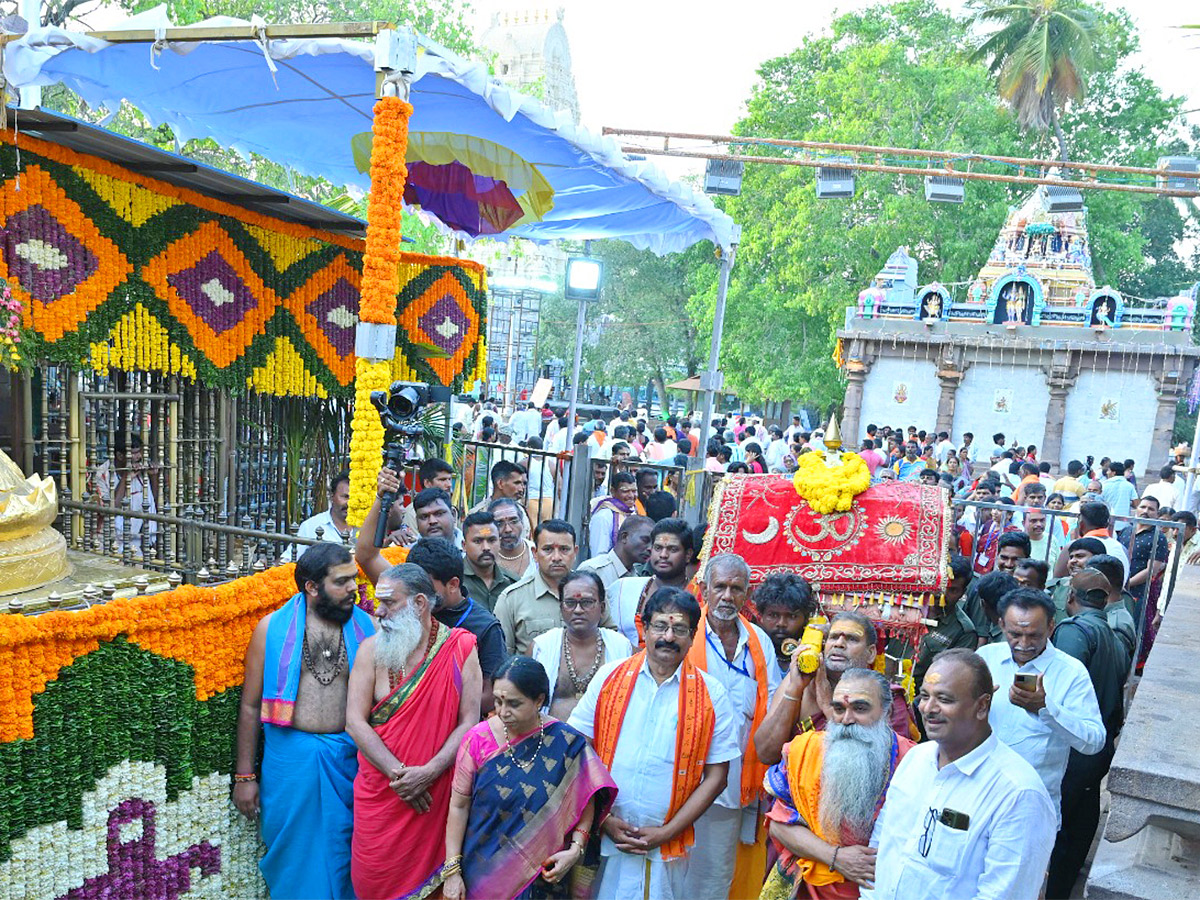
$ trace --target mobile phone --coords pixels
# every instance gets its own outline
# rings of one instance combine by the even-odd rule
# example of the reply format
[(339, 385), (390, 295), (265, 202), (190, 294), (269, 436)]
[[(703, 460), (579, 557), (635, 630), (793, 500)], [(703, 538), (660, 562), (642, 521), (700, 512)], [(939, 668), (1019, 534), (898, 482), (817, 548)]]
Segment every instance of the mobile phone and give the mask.
[(952, 829), (966, 831), (969, 827), (970, 819), (969, 815), (952, 809), (944, 808), (938, 820), (943, 824)]
[(1036, 691), (1037, 687), (1037, 675), (1034, 673), (1017, 673), (1014, 677), (1014, 683), (1023, 690), (1031, 692)]

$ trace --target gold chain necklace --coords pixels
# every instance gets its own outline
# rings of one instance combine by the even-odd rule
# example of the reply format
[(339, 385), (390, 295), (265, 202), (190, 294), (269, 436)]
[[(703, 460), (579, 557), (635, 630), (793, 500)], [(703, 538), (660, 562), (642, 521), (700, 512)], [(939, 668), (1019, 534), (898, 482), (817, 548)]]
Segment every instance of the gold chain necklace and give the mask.
[(582, 697), (588, 686), (602, 664), (604, 652), (604, 644), (601, 636), (597, 633), (597, 648), (594, 663), (584, 678), (580, 679), (574, 663), (570, 648), (570, 641), (564, 633), (563, 640), (564, 655), (567, 666), (568, 674), (575, 688), (575, 695), (577, 699)]
[(507, 754), (518, 767), (526, 773), (530, 772), (544, 744), (544, 732), (545, 722), (540, 711), (538, 715), (539, 726), (537, 731), (538, 735), (538, 741), (527, 761), (523, 761), (517, 758), (514, 745), (507, 724), (501, 721), (507, 747)]

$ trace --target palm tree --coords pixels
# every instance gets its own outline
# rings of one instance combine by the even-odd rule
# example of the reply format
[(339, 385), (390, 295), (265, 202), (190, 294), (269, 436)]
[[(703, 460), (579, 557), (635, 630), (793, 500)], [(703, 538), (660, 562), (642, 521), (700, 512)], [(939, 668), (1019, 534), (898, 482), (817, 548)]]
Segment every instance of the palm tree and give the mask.
[(1080, 0), (976, 0), (975, 24), (995, 28), (974, 52), (972, 59), (988, 61), (990, 73), (998, 77), (999, 92), (1015, 112), (1022, 129), (1033, 128), (1041, 132), (1053, 130), (1059, 146), (1060, 160), (1067, 162), (1067, 148), (1059, 117), (1066, 103), (1082, 101), (1086, 90), (1086, 77), (1095, 64), (1094, 43), (1098, 28), (1095, 10)]

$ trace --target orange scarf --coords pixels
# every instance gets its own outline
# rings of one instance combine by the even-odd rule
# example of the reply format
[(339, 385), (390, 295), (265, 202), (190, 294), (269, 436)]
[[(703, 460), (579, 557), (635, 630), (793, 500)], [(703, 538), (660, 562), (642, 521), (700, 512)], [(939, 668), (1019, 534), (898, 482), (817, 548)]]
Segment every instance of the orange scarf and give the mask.
[[(666, 821), (670, 821), (700, 784), (715, 727), (715, 712), (703, 679), (689, 659), (681, 663), (677, 733), (671, 795)], [(600, 690), (596, 708), (594, 746), (605, 766), (611, 770), (623, 719), (645, 659), (644, 650), (626, 660), (611, 673)], [(694, 841), (694, 829), (690, 826), (677, 837), (661, 846), (662, 859), (683, 858)]]
[[(753, 663), (756, 686), (755, 706), (750, 731), (752, 736), (764, 720), (768, 707), (768, 676), (766, 659), (759, 639), (750, 622), (743, 616), (738, 617), (748, 634), (747, 646)], [(755, 802), (759, 796), (768, 767), (760, 762), (756, 752), (751, 748), (747, 748), (742, 761), (741, 784), (741, 805), (745, 807)], [(707, 633), (706, 628), (707, 608), (702, 613), (700, 625), (695, 639), (689, 652), (689, 661), (702, 671), (707, 671)]]

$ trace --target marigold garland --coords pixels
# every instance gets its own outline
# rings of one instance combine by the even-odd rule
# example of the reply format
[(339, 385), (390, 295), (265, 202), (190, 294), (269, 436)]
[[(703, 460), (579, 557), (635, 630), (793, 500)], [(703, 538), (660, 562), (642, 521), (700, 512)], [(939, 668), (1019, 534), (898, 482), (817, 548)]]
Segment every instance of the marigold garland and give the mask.
[[(112, 163), (51, 144), (3, 132), (0, 139), (0, 188), (0, 212), (7, 238), (24, 246), (16, 256), (0, 257), (0, 277), (9, 277), (30, 340), (21, 357), (75, 366), (82, 362), (103, 374), (113, 368), (178, 374), (209, 386), (238, 391), (248, 388), (284, 396), (349, 396), (354, 373), (353, 330), (359, 303), (363, 241), (277, 220), (127, 171)], [(429, 272), (423, 283), (445, 285), (448, 271), (458, 285), (454, 300), (480, 323), (474, 341), (464, 341), (453, 365), (447, 359), (422, 359), (403, 331), (397, 335), (397, 363), (411, 380), (449, 383), (466, 390), (483, 374), (486, 297), (482, 265), (467, 260), (398, 252), (392, 258), (411, 275)], [(231, 269), (256, 299), (248, 320), (215, 334), (188, 302), (180, 303), (170, 280), (181, 266), (192, 266), (209, 255)], [(330, 291), (344, 295), (348, 313), (338, 313), (339, 332), (328, 324)], [(429, 293), (418, 291), (410, 297), (391, 297), (391, 313), (421, 305)], [(62, 239), (64, 232), (83, 244), (82, 251)]]
[(814, 511), (821, 515), (849, 510), (856, 495), (866, 490), (870, 485), (870, 472), (863, 458), (855, 453), (841, 454), (839, 466), (827, 467), (823, 454), (819, 452), (801, 454), (797, 461), (798, 467), (793, 479), (795, 489)]
[[(257, 871), (259, 845), (255, 829), (231, 808), (229, 790), (245, 650), (256, 624), (295, 594), (294, 565), (286, 565), (215, 587), (184, 586), (168, 592), (117, 600), (79, 611), (57, 611), (34, 617), (0, 613), (0, 900), (30, 897), (92, 896), (106, 877), (122, 877), (122, 885), (153, 882), (154, 873), (129, 868), (170, 862), (186, 849), (208, 848), (190, 862), (192, 889), (207, 896), (266, 897), (265, 887)], [(123, 810), (141, 829), (121, 831), (121, 847), (128, 850), (116, 859), (109, 828)], [(362, 606), (373, 609), (373, 592), (360, 569)], [(408, 550), (394, 546), (382, 554), (391, 563), (401, 562)]]
[(400, 97), (382, 97), (375, 103), (373, 125), (373, 144), (370, 169), (371, 187), (368, 203), (368, 223), (363, 264), (362, 289), (359, 313), (362, 322), (394, 325), (398, 276), (397, 267), (401, 260), (401, 213), (407, 174), (405, 160), (408, 138), (408, 121), (414, 108)]
[(391, 382), (392, 362), (371, 362), (358, 358), (356, 365), (355, 399), (350, 450), (350, 497), (347, 516), (348, 523), (354, 527), (360, 527), (376, 496), (376, 479), (382, 460), (384, 430), (377, 411), (370, 401), (371, 391), (387, 390)]

